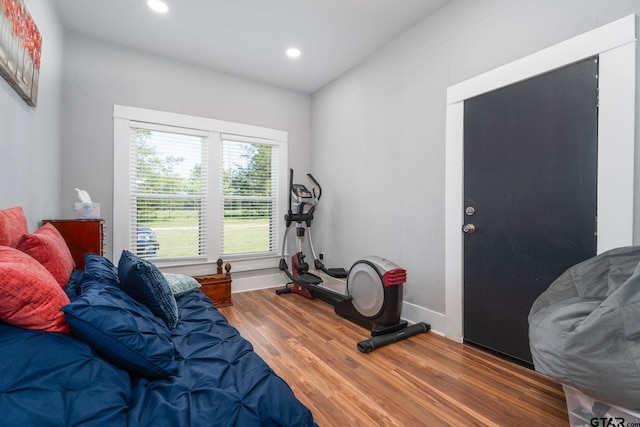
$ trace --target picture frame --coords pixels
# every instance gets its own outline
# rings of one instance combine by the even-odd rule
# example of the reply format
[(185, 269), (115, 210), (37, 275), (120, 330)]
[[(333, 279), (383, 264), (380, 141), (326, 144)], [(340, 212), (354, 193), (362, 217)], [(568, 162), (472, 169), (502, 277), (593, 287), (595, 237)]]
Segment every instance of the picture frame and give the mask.
[(42, 41), (41, 35), (23, 0), (0, 0), (0, 74), (8, 83), (24, 100), (30, 107), (36, 107), (37, 101)]

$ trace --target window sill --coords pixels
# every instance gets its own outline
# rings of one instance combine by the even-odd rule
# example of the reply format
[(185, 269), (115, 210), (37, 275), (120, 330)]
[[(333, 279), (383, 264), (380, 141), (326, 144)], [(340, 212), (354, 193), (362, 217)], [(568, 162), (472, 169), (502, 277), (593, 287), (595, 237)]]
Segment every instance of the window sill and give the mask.
[[(199, 260), (194, 259), (192, 260), (156, 260), (158, 261), (151, 260), (161, 271), (189, 275), (199, 275), (210, 274), (217, 269), (216, 261)], [(277, 255), (264, 256), (247, 258), (223, 258), (224, 264), (230, 263), (232, 267), (231, 272), (244, 272), (274, 268), (278, 268), (278, 264), (279, 256)]]

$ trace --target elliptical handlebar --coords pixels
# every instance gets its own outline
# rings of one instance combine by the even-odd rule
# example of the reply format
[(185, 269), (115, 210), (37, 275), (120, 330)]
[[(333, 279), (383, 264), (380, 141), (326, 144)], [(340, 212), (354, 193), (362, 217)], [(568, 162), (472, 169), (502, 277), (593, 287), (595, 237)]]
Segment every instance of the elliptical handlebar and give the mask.
[(322, 190), (321, 186), (318, 182), (313, 176), (312, 174), (308, 173), (307, 172), (307, 177), (313, 182), (315, 186), (317, 186), (319, 191), (317, 197), (315, 194), (315, 188), (312, 190), (317, 201), (319, 201), (321, 197)]
[(288, 210), (289, 216), (290, 218), (292, 215), (292, 202), (293, 182), (293, 176), (294, 172), (292, 168), (290, 168), (289, 184), (289, 206)]

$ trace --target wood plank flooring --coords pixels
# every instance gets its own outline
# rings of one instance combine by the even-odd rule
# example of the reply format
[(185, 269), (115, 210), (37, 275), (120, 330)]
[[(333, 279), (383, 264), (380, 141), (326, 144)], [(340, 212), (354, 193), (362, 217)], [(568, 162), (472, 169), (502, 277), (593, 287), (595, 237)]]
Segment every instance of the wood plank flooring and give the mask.
[(369, 337), (368, 331), (336, 315), (332, 307), (318, 300), (310, 300), (295, 294), (277, 296), (274, 288), (233, 294), (233, 306), (220, 308), (231, 324), (254, 345), (255, 350), (292, 388), (296, 395), (313, 413), (315, 421), (321, 426), (569, 426), (564, 394), (559, 382), (469, 346), (457, 343), (429, 332), (378, 349), (370, 353), (359, 353), (355, 343)]

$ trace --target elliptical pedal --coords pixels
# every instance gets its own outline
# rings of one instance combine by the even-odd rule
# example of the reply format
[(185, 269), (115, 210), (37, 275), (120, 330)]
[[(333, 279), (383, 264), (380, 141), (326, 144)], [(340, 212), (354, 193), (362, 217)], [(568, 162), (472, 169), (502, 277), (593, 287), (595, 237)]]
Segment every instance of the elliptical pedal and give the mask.
[(299, 273), (299, 279), (301, 282), (313, 285), (317, 285), (321, 283), (322, 283), (322, 279), (319, 277), (313, 274), (309, 273)]
[(328, 268), (326, 272), (330, 276), (336, 278), (346, 278), (348, 277), (348, 273), (346, 269), (342, 268)]

